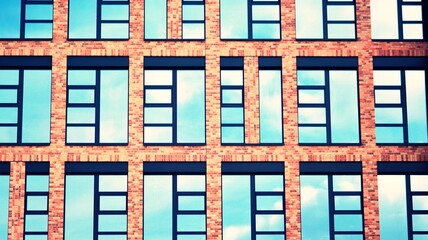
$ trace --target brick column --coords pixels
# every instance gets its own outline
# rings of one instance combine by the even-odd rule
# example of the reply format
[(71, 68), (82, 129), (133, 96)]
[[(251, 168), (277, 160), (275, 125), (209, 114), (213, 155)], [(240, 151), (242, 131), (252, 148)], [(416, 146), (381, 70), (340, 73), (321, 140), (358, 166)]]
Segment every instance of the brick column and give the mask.
[(12, 240), (19, 239), (23, 239), (24, 225), (24, 207), (25, 185), (25, 162), (20, 161), (10, 162), (10, 184), (9, 205), (8, 238)]
[(168, 39), (181, 39), (182, 19), (182, 0), (168, 0), (167, 2), (168, 14), (167, 12), (168, 32)]
[(258, 57), (244, 57), (244, 96), (245, 118), (245, 142), (251, 144), (255, 144), (260, 143), (260, 132), (259, 103), (259, 95), (258, 72)]

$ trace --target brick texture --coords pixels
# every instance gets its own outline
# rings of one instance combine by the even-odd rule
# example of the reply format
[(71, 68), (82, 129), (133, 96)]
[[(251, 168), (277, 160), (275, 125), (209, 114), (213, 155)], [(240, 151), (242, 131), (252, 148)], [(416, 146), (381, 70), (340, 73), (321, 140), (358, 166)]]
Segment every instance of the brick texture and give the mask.
[[(281, 0), (281, 29), (282, 40), (265, 42), (249, 41), (220, 41), (219, 16), (219, 0), (206, 0), (206, 41), (144, 41), (144, 4), (142, 0), (130, 0), (130, 39), (126, 41), (67, 41), (68, 0), (54, 0), (54, 32), (52, 41), (0, 41), (0, 56), (53, 56), (52, 79), (51, 145), (42, 147), (16, 146), (0, 146), (0, 161), (11, 161), (11, 173), (9, 221), (9, 240), (23, 239), (25, 167), (27, 161), (50, 161), (49, 239), (63, 239), (64, 229), (64, 169), (66, 161), (101, 161), (114, 162), (121, 161), (129, 163), (128, 240), (143, 239), (143, 161), (207, 161), (207, 240), (221, 240), (221, 161), (279, 161), (285, 163), (285, 185), (286, 233), (288, 239), (300, 239), (300, 210), (299, 161), (361, 161), (363, 165), (363, 180), (365, 239), (379, 239), (376, 161), (428, 161), (428, 148), (423, 146), (377, 146), (375, 140), (374, 102), (372, 56), (428, 56), (428, 44), (424, 42), (372, 42), (370, 30), (370, 0), (356, 0), (358, 41), (295, 41), (294, 0)], [(66, 56), (93, 56), (129, 56), (129, 144), (125, 146), (65, 146), (66, 80)], [(186, 146), (160, 147), (143, 145), (143, 56), (200, 56), (206, 58), (206, 146)], [(296, 56), (358, 56), (360, 117), (362, 146), (299, 146), (297, 132)], [(246, 128), (245, 137), (248, 143), (259, 143), (257, 56), (281, 56), (283, 65), (282, 70), (284, 146), (220, 146), (220, 56), (244, 56), (245, 65), (245, 96)], [(169, 0), (169, 38), (181, 38), (181, 17), (180, 0)]]

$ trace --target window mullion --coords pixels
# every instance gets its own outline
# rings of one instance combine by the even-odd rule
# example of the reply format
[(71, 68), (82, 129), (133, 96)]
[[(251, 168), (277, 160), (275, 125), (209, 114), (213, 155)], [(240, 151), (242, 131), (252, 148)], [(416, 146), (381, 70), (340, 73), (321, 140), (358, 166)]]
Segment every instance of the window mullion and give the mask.
[(99, 212), (100, 206), (100, 202), (99, 181), (99, 175), (97, 174), (98, 175), (94, 175), (94, 220), (93, 218), (94, 227), (93, 225), (94, 240), (98, 240), (99, 231), (98, 233), (99, 226), (98, 228), (99, 222), (99, 216), (100, 210)]
[(23, 69), (19, 69), (19, 80), (17, 92), (17, 108), (18, 112), (17, 125), (17, 142), (18, 144), (22, 143), (22, 131), (23, 111), (23, 103), (24, 99), (23, 98), (24, 78), (24, 71)]
[(333, 181), (333, 177), (332, 175), (328, 175), (328, 180), (327, 178), (328, 186), (328, 198), (329, 210), (329, 214), (330, 240), (334, 240), (335, 239), (334, 220), (334, 215), (335, 209), (334, 200)]
[(406, 87), (405, 70), (400, 70), (401, 84), (401, 89), (400, 93), (402, 109), (402, 115), (403, 123), (402, 121), (403, 127), (403, 143), (409, 143), (408, 128), (407, 106), (407, 102), (406, 97), (407, 93), (406, 92)]
[(256, 239), (256, 223), (257, 225), (256, 218), (256, 200), (255, 181), (255, 175), (250, 175), (250, 196), (251, 214), (251, 239)]
[(331, 136), (331, 114), (330, 95), (330, 82), (329, 84), (330, 79), (329, 70), (325, 70), (325, 94), (324, 92), (325, 101), (326, 121), (326, 142), (327, 144), (331, 144), (332, 143)]
[(177, 77), (177, 69), (174, 69), (172, 72), (172, 83), (171, 102), (173, 114), (172, 124), (172, 143), (175, 144), (178, 142), (177, 137), (178, 125), (177, 121), (178, 117), (177, 104), (178, 100), (177, 91), (177, 82), (178, 84)]
[(101, 39), (101, 20), (102, 20), (101, 16), (102, 4), (102, 0), (97, 0), (97, 9), (96, 16), (97, 20), (96, 33), (96, 37), (97, 39)]
[(398, 23), (398, 39), (402, 39), (404, 38), (403, 33), (403, 27), (404, 29), (403, 22), (402, 7), (403, 5), (402, 0), (397, 0), (397, 7)]
[(408, 235), (408, 239), (413, 239), (413, 220), (412, 222), (413, 208), (412, 199), (411, 188), (410, 175), (408, 174), (406, 175), (405, 176), (406, 195), (407, 221)]
[(253, 31), (252, 27), (253, 23), (252, 10), (252, 0), (247, 0), (247, 11), (248, 27), (248, 39), (253, 39)]
[(172, 175), (172, 212), (173, 210), (172, 217), (172, 240), (177, 240), (178, 236), (178, 220), (177, 222), (178, 216), (178, 199), (177, 180), (177, 175)]
[(94, 102), (95, 106), (95, 143), (98, 144), (100, 143), (100, 114), (101, 96), (100, 98), (101, 92), (101, 86), (100, 71), (102, 71), (98, 69), (97, 71), (96, 69), (96, 77)]
[(328, 0), (323, 0), (322, 5), (322, 10), (323, 26), (323, 39), (328, 39), (328, 21), (327, 10)]

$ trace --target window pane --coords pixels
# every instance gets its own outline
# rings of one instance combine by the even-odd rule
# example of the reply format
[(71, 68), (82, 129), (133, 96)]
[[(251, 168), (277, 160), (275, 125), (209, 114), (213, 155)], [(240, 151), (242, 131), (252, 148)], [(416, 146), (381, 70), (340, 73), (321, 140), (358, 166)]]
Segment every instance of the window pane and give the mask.
[(348, 175), (350, 176), (342, 175), (334, 175), (333, 178), (333, 191), (340, 191), (338, 192), (347, 191), (361, 191), (361, 176), (357, 175)]
[(256, 217), (256, 231), (284, 231), (284, 216), (281, 214), (275, 214), (269, 215), (261, 214), (257, 214)]
[(25, 38), (52, 38), (52, 23), (26, 23), (25, 26)]
[(128, 27), (129, 29), (129, 24), (127, 23), (102, 23), (101, 26), (101, 38), (110, 39), (125, 39), (129, 38)]
[(400, 86), (401, 84), (401, 74), (399, 70), (375, 70), (373, 71), (374, 85), (377, 86)]
[(328, 38), (331, 39), (355, 39), (355, 24), (328, 24)]
[(205, 71), (177, 71), (177, 142), (182, 143), (205, 143)]
[(71, 103), (87, 103), (89, 104), (94, 103), (94, 90), (82, 90), (70, 89), (68, 92), (68, 102)]
[(257, 196), (256, 199), (256, 209), (259, 210), (283, 210), (283, 207), (282, 196)]
[(100, 210), (102, 211), (106, 210), (107, 211), (118, 211), (122, 210), (125, 211), (126, 209), (126, 196), (100, 196)]
[(222, 127), (221, 132), (222, 143), (244, 143), (244, 131), (243, 127)]
[(144, 178), (144, 215), (143, 219), (144, 223), (144, 239), (149, 240), (168, 239), (172, 239), (172, 222), (173, 224), (172, 215), (172, 176), (146, 176)]
[(221, 73), (221, 85), (224, 86), (242, 86), (243, 84), (243, 71), (241, 70), (222, 70)]
[(144, 84), (147, 85), (172, 85), (172, 71), (170, 70), (145, 70), (144, 73)]
[(50, 143), (50, 130), (51, 108), (51, 70), (24, 70), (23, 100), (22, 139), (22, 143)]
[(259, 23), (261, 24), (253, 24), (253, 38), (256, 39), (280, 39), (280, 24), (275, 23), (273, 24)]
[(413, 214), (412, 218), (413, 224), (413, 230), (416, 231), (428, 231), (428, 215), (424, 214)]
[(18, 121), (18, 109), (16, 108), (6, 107), (0, 107), (0, 123), (17, 123)]
[(204, 196), (179, 196), (178, 199), (178, 210), (181, 211), (191, 210), (202, 211), (205, 209), (205, 200)]
[(21, 5), (21, 1), (2, 1), (0, 11), (0, 38), (19, 38), (20, 36)]
[(361, 201), (360, 196), (334, 196), (335, 210), (361, 210)]
[(172, 124), (172, 108), (157, 108), (145, 107), (144, 110), (144, 122), (145, 124), (156, 123), (167, 123)]
[(326, 128), (324, 127), (299, 127), (298, 132), (299, 130), (299, 143), (326, 143)]
[(98, 237), (98, 240), (127, 240), (127, 235), (101, 235), (101, 233)]
[(164, 103), (169, 104), (172, 102), (171, 90), (157, 89), (156, 90), (152, 89), (147, 89), (145, 92), (145, 99), (146, 103), (156, 103), (160, 104)]
[(26, 4), (26, 13), (25, 11), (26, 17), (25, 15), (26, 20), (52, 20), (53, 14), (53, 6), (50, 4), (37, 5), (35, 4)]
[(325, 108), (312, 108), (300, 107), (302, 108), (298, 108), (298, 120), (299, 124), (303, 124), (307, 123), (312, 124), (325, 124), (326, 122), (326, 115)]
[(167, 38), (167, 0), (145, 0), (144, 3), (144, 11), (145, 17), (144, 21), (145, 23), (144, 27), (145, 31), (145, 39), (163, 39)]
[(0, 89), (0, 104), (9, 103), (17, 103), (17, 90), (15, 89)]
[(182, 192), (186, 192), (190, 191), (197, 192), (204, 192), (205, 190), (205, 176), (201, 175), (194, 175), (196, 176), (190, 175), (178, 175), (177, 178), (177, 191)]
[(172, 141), (172, 127), (144, 127), (144, 142), (147, 143), (171, 143)]
[(270, 235), (264, 234), (266, 235), (256, 235), (256, 240), (284, 240), (284, 236), (282, 235), (274, 235), (268, 234)]
[(86, 239), (92, 239), (93, 237), (94, 202), (94, 176), (66, 176), (65, 199), (65, 221), (64, 225), (65, 229), (65, 240)]
[(403, 24), (403, 38), (406, 39), (423, 39), (423, 29), (422, 24)]
[[(18, 85), (19, 81), (19, 71), (17, 70), (0, 70), (0, 85)], [(1, 13), (0, 15), (1, 17)]]
[(183, 10), (183, 15), (182, 19), (183, 21), (190, 20), (204, 20), (204, 5), (184, 5), (182, 6)]
[(244, 39), (248, 38), (248, 20), (247, 11), (248, 13), (247, 6), (248, 8), (247, 0), (220, 0), (220, 26), (221, 32), (220, 34), (222, 39)]
[(225, 107), (221, 108), (221, 121), (223, 124), (232, 123), (243, 123), (244, 121), (244, 116), (243, 108), (241, 107), (236, 107), (232, 108), (226, 107), (228, 108)]
[(194, 231), (201, 232), (205, 231), (205, 225), (206, 227), (205, 219), (205, 215), (182, 215), (178, 214), (177, 217), (177, 230), (181, 232)]
[(378, 104), (399, 104), (401, 103), (401, 99), (400, 90), (375, 90), (375, 103)]
[(250, 187), (250, 176), (228, 176), (222, 175), (222, 200), (223, 228), (224, 230), (223, 235), (223, 239), (235, 239), (236, 231), (240, 231), (240, 239), (251, 239), (251, 220)]
[(279, 6), (277, 5), (253, 5), (252, 9), (252, 13), (253, 21), (256, 20), (270, 20), (275, 21), (275, 20), (279, 21), (280, 20), (279, 13)]
[(100, 101), (100, 142), (105, 143), (127, 143), (128, 139), (128, 70), (101, 70)]
[(406, 83), (406, 93), (407, 111), (408, 131), (409, 143), (428, 143), (427, 115), (426, 94), (425, 75), (424, 71), (405, 71)]
[(243, 97), (242, 94), (242, 90), (237, 90), (223, 89), (222, 92), (222, 103), (225, 104), (242, 104)]
[(339, 234), (341, 235), (336, 234), (335, 236), (335, 240), (362, 240), (364, 239), (363, 235), (357, 234), (359, 235), (351, 235)]
[(284, 180), (282, 175), (256, 175), (255, 178), (255, 188), (256, 192), (262, 191), (261, 192), (267, 191), (278, 192), (284, 191), (283, 190), (283, 184)]
[[(0, 143), (16, 143), (17, 141), (17, 127), (0, 127)], [(1, 109), (0, 111), (1, 113)]]
[(351, 21), (355, 20), (354, 15), (354, 6), (346, 5), (348, 6), (341, 6), (329, 5), (331, 6), (327, 6), (327, 20), (330, 21), (336, 21), (334, 20), (343, 21)]
[(30, 235), (26, 234), (25, 237), (26, 240), (48, 240), (48, 236), (46, 235)]
[(329, 230), (329, 211), (328, 188), (328, 183), (327, 176), (300, 176), (301, 211), (302, 240), (317, 239), (330, 239)]
[(95, 139), (95, 128), (93, 127), (67, 127), (67, 143), (94, 143)]
[(96, 74), (95, 70), (68, 70), (68, 85), (95, 85), (95, 82)]
[(334, 217), (335, 226), (334, 227), (335, 231), (361, 231), (363, 230), (362, 221), (362, 216), (359, 214), (340, 215), (336, 214)]
[(309, 70), (298, 70), (297, 73), (297, 82), (298, 86), (312, 86), (310, 85), (317, 86), (324, 86), (325, 84), (325, 72), (323, 71)]
[(116, 5), (102, 5), (101, 10), (101, 19), (104, 20), (128, 20), (129, 18), (129, 6), (127, 5), (120, 5), (114, 4)]
[(69, 35), (68, 33), (69, 38), (96, 38), (97, 14), (97, 0), (69, 0)]
[(317, 39), (323, 38), (323, 0), (296, 0), (296, 38), (301, 39), (313, 39), (319, 38)]
[(183, 24), (183, 39), (204, 39), (205, 31), (205, 27), (203, 23), (197, 24), (199, 23), (189, 23), (187, 24)]
[(27, 199), (27, 210), (30, 211), (47, 211), (48, 209), (48, 200), (47, 196), (28, 196)]
[(428, 175), (411, 175), (410, 177), (411, 187), (411, 191), (428, 191)]
[(127, 215), (99, 215), (99, 222), (98, 229), (100, 232), (125, 231), (127, 230)]
[(402, 11), (403, 21), (422, 21), (422, 8), (421, 6), (417, 6), (405, 5), (406, 6), (402, 6)]
[(379, 143), (403, 143), (404, 139), (403, 132), (403, 128), (401, 127), (376, 127), (376, 142)]
[(375, 108), (375, 114), (376, 124), (387, 123), (394, 123), (399, 124), (403, 123), (403, 118), (402, 109), (400, 108)]
[(359, 122), (358, 99), (358, 84), (356, 71), (330, 71), (330, 106), (331, 128), (331, 139), (332, 143), (359, 143)]
[(29, 232), (43, 232), (48, 231), (48, 216), (46, 215), (28, 215), (28, 213), (25, 217), (25, 230)]
[(8, 226), (9, 206), (9, 183), (10, 177), (5, 175), (0, 175), (0, 238), (3, 239), (7, 239), (8, 237)]
[(413, 205), (413, 210), (428, 210), (428, 196), (414, 196), (412, 197)]
[(95, 108), (74, 108), (71, 107), (67, 108), (67, 122), (68, 124), (79, 123), (83, 123), (94, 124), (95, 122)]
[(303, 104), (307, 103), (322, 104), (325, 102), (324, 99), (325, 98), (324, 94), (324, 90), (298, 90), (298, 95), (299, 103)]
[(177, 240), (206, 240), (206, 239), (205, 235), (189, 235), (179, 234), (181, 235), (177, 235)]
[(127, 190), (127, 176), (125, 175), (103, 175), (99, 176), (99, 191), (102, 192), (126, 192)]
[(26, 191), (29, 192), (48, 192), (49, 190), (49, 176), (45, 175), (29, 175), (25, 178), (27, 178), (26, 185)]

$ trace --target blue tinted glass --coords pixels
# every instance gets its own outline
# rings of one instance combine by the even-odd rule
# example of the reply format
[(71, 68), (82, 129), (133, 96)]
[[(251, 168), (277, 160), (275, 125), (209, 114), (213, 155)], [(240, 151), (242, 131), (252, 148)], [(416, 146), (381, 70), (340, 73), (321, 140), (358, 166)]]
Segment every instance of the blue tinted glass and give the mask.
[(251, 239), (251, 213), (250, 180), (250, 176), (222, 176), (222, 207), (223, 239), (235, 239), (236, 230), (240, 232), (240, 239)]
[(100, 103), (100, 142), (105, 143), (126, 143), (128, 140), (128, 70), (101, 70)]
[(183, 24), (183, 39), (204, 39), (205, 30), (204, 25), (203, 23), (186, 23), (188, 24)]
[(326, 143), (326, 128), (324, 127), (299, 127), (298, 132), (299, 130), (299, 143)]
[(256, 199), (256, 206), (257, 210), (283, 210), (283, 207), (282, 196), (257, 196)]
[(101, 38), (110, 39), (125, 39), (129, 38), (129, 30), (128, 32), (129, 24), (127, 23), (102, 23), (101, 26)]
[(262, 232), (269, 231), (284, 231), (284, 216), (281, 214), (257, 214), (256, 217), (256, 231), (264, 231)]
[(19, 81), (19, 70), (0, 70), (0, 85), (18, 85)]
[(26, 240), (48, 240), (48, 236), (46, 235), (30, 235), (26, 234), (25, 237)]
[(49, 190), (49, 176), (45, 175), (28, 175), (27, 178), (26, 187), (26, 191), (29, 192), (48, 192)]
[(172, 85), (172, 70), (145, 70), (144, 73), (144, 85), (164, 85), (162, 86), (170, 85), (168, 86)]
[(355, 24), (328, 24), (328, 38), (331, 39), (355, 39)]
[(179, 196), (178, 199), (178, 208), (180, 211), (183, 210), (198, 210), (203, 211), (205, 208), (205, 200), (204, 196)]
[(183, 20), (204, 20), (204, 5), (183, 5)]
[(335, 210), (361, 210), (361, 204), (360, 197), (358, 196), (335, 196), (334, 199), (335, 206)]
[(144, 142), (147, 143), (172, 143), (172, 127), (144, 127)]
[(253, 24), (253, 38), (256, 39), (280, 39), (280, 25), (279, 23), (269, 24), (263, 23), (259, 23), (261, 24)]
[(145, 124), (156, 123), (167, 123), (171, 124), (172, 122), (172, 108), (159, 108), (145, 107), (144, 110), (144, 122)]
[(404, 139), (403, 132), (403, 128), (401, 127), (376, 127), (376, 142), (379, 143), (403, 143)]
[(97, 13), (97, 0), (69, 0), (69, 38), (96, 38)]
[(190, 192), (188, 191), (195, 192), (204, 192), (205, 190), (205, 176), (203, 175), (178, 175), (177, 178), (177, 191), (180, 192)]
[(67, 127), (67, 143), (94, 143), (95, 139), (95, 128), (93, 127)]
[(236, 107), (232, 108), (226, 107), (228, 108), (225, 107), (221, 108), (221, 121), (223, 124), (230, 123), (243, 123), (244, 121), (244, 117), (243, 108), (241, 107)]
[(8, 225), (9, 205), (9, 176), (1, 175), (0, 176), (0, 239), (7, 239), (8, 237)]
[(356, 71), (330, 71), (330, 95), (331, 139), (332, 143), (359, 143), (359, 123), (358, 100), (357, 74)]
[(68, 92), (68, 102), (71, 103), (94, 103), (94, 90), (82, 90), (70, 89)]
[(333, 178), (333, 191), (361, 191), (361, 176), (359, 175), (334, 175)]
[(17, 127), (0, 127), (0, 143), (16, 143), (17, 141)]
[(310, 70), (298, 70), (297, 73), (297, 84), (300, 86), (312, 86), (310, 85), (319, 86), (324, 86), (325, 84), (325, 80), (324, 71)]
[(205, 143), (205, 71), (177, 71), (177, 142), (182, 143)]
[(413, 206), (413, 210), (428, 210), (428, 196), (413, 196), (412, 199)]
[(407, 112), (409, 143), (428, 143), (428, 138), (427, 111), (426, 98), (425, 71), (405, 71), (406, 81), (406, 92)]
[(102, 214), (104, 215), (99, 215), (98, 230), (101, 232), (112, 232), (123, 231), (127, 231), (127, 215), (106, 215)]
[(127, 5), (102, 5), (101, 12), (101, 19), (104, 20), (128, 20), (129, 18), (129, 6)]
[(243, 84), (243, 70), (222, 70), (221, 73), (221, 85), (224, 86), (242, 86)]
[(64, 238), (65, 240), (88, 239), (93, 239), (94, 201), (94, 176), (66, 176), (65, 199), (65, 207), (64, 232), (65, 230)]
[(375, 103), (380, 104), (400, 104), (401, 102), (401, 91), (399, 90), (375, 90)]
[(358, 214), (352, 214), (340, 215), (336, 214), (334, 217), (334, 227), (335, 231), (361, 231), (363, 230), (362, 221), (362, 215)]
[(22, 140), (23, 143), (49, 143), (50, 141), (51, 93), (51, 70), (25, 70), (24, 73), (23, 98)]
[(53, 24), (51, 23), (26, 23), (25, 26), (25, 38), (48, 38), (48, 39), (52, 38), (52, 28)]
[(329, 209), (328, 186), (327, 176), (300, 176), (301, 209), (302, 240), (317, 239), (330, 239), (329, 226)]
[(103, 175), (99, 176), (99, 191), (102, 192), (126, 192), (127, 190), (127, 176), (125, 175)]
[(67, 107), (67, 122), (68, 124), (77, 123), (95, 123), (95, 108), (73, 108), (69, 107), (68, 109)]
[(357, 234), (359, 235), (354, 235), (336, 234), (335, 236), (335, 240), (362, 240), (364, 239), (363, 235)]
[(277, 5), (253, 5), (252, 10), (252, 16), (253, 20), (265, 20), (278, 21), (280, 20), (279, 11), (279, 6)]
[(101, 233), (98, 237), (98, 240), (127, 240), (127, 235), (101, 235)]
[(322, 107), (323, 108), (311, 108), (302, 107), (298, 108), (298, 118), (299, 124), (311, 123), (314, 124), (325, 124), (326, 122), (326, 109)]
[(222, 39), (248, 39), (248, 22), (247, 9), (248, 5), (247, 0), (220, 0), (220, 25), (221, 32), (220, 34)]
[(145, 0), (144, 3), (144, 11), (145, 17), (144, 21), (145, 23), (144, 27), (145, 35), (145, 39), (167, 39), (167, 0)]
[(223, 89), (222, 92), (222, 103), (225, 104), (241, 104), (243, 100), (242, 90), (237, 90)]
[(376, 122), (377, 124), (386, 123), (394, 123), (398, 124), (403, 123), (403, 118), (402, 109), (400, 108), (375, 108), (375, 116)]
[(256, 175), (255, 178), (255, 191), (258, 192), (260, 191), (263, 192), (269, 191), (274, 192), (279, 192), (283, 191), (283, 182), (284, 180), (282, 175)]
[(95, 85), (96, 71), (94, 70), (68, 70), (68, 85)]
[(17, 103), (17, 90), (15, 89), (0, 89), (0, 104), (7, 103)]
[(426, 214), (413, 214), (412, 218), (413, 224), (413, 230), (416, 231), (428, 231), (428, 215)]
[(222, 127), (221, 129), (221, 133), (222, 143), (244, 143), (244, 128), (242, 127)]
[(296, 38), (301, 39), (318, 39), (323, 38), (323, 0), (296, 0)]
[(27, 199), (27, 210), (30, 211), (47, 211), (48, 205), (48, 200), (47, 196), (28, 196)]
[(1, 6), (0, 11), (0, 38), (19, 38), (20, 36), (21, 4), (21, 0), (1, 0), (0, 3)]
[(25, 11), (26, 16), (26, 20), (52, 20), (53, 16), (53, 6), (49, 4), (38, 5), (34, 4), (27, 4), (26, 7), (26, 13)]
[(324, 90), (308, 90), (304, 89), (306, 90), (298, 90), (298, 95), (299, 103), (303, 104), (308, 103), (319, 104), (323, 104), (325, 101)]
[(159, 89), (147, 89), (145, 92), (145, 102), (148, 103), (170, 103), (172, 102), (171, 98), (172, 100), (171, 90)]
[(398, 39), (398, 9), (397, 4), (398, 6), (398, 1), (394, 0), (370, 0), (371, 16), (371, 30), (373, 39)]
[(48, 216), (46, 215), (26, 215), (25, 218), (25, 230), (31, 232), (44, 232), (48, 230)]
[(2, 107), (0, 107), (0, 123), (17, 123), (18, 119), (18, 113), (17, 108), (7, 107), (8, 108)]
[(177, 240), (206, 240), (206, 239), (205, 235), (189, 235), (181, 234), (177, 236)]
[(283, 240), (285, 239), (283, 235), (274, 235), (268, 234), (270, 235), (265, 234), (263, 235), (256, 235), (256, 240)]
[(192, 231), (201, 232), (205, 231), (206, 222), (205, 221), (205, 215), (179, 215), (181, 214), (177, 215), (177, 230), (181, 232), (181, 231), (185, 232)]
[(282, 98), (281, 71), (275, 70), (263, 70), (259, 72), (259, 96), (260, 100), (259, 104), (260, 110), (260, 143), (283, 143), (282, 134)]
[(351, 21), (355, 20), (354, 13), (354, 6), (350, 5), (343, 6), (339, 6), (329, 5), (331, 6), (327, 6), (327, 20), (330, 21)]
[(144, 239), (149, 240), (168, 239), (172, 239), (172, 225), (173, 221), (172, 216), (172, 176), (144, 176), (144, 215), (143, 219), (144, 223)]

